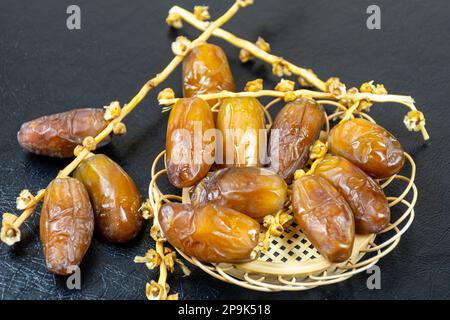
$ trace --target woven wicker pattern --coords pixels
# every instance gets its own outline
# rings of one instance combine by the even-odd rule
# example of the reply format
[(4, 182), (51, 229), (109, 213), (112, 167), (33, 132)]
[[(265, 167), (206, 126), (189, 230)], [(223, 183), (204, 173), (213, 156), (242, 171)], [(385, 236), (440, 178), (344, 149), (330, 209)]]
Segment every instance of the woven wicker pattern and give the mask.
[(300, 230), (299, 226), (294, 222), (285, 228), (285, 232), (278, 238), (272, 238), (268, 251), (261, 253), (260, 261), (270, 262), (281, 262), (283, 263), (294, 260), (299, 261), (313, 259), (320, 255)]

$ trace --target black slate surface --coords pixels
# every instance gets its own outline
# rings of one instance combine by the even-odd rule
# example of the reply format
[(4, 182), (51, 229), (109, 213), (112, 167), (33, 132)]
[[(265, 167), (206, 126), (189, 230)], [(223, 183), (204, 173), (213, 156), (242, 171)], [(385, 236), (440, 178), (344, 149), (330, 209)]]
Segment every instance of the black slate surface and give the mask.
[[(420, 191), (415, 221), (396, 249), (379, 263), (382, 273), (382, 290), (368, 290), (366, 284), (367, 274), (360, 274), (345, 282), (304, 292), (258, 293), (220, 282), (194, 268), (191, 277), (183, 278), (178, 274), (170, 278), (171, 287), (185, 299), (411, 299), (450, 298), (450, 280), (449, 149), (447, 144), (450, 118), (448, 109), (450, 45), (450, 3), (444, 0), (424, 1), (413, 0), (383, 1), (350, 0), (286, 1), (255, 0), (255, 5), (239, 12), (225, 28), (249, 40), (255, 40), (259, 34), (270, 43), (274, 52), (303, 66), (311, 67), (324, 79), (338, 74), (346, 84), (355, 85), (373, 79), (384, 84), (393, 93), (413, 95), (427, 118), (427, 127), (431, 136), (430, 144), (425, 147), (419, 134), (408, 132), (401, 122), (407, 109), (393, 104), (374, 106), (372, 115), (399, 138), (407, 151), (413, 155), (418, 167), (417, 182)], [(39, 116), (82, 106), (103, 106), (113, 100), (128, 101), (145, 81), (161, 70), (171, 59), (170, 45), (176, 35), (184, 34), (192, 39), (199, 33), (190, 27), (177, 31), (169, 30), (164, 21), (168, 10), (174, 3), (190, 9), (197, 1), (96, 0), (48, 1), (0, 0), (0, 212), (13, 210), (15, 198), (22, 189), (28, 188), (35, 192), (46, 185), (68, 161), (44, 158), (24, 153), (17, 144), (16, 133), (21, 123)], [(133, 263), (133, 257), (146, 251), (150, 244), (147, 230), (129, 245), (112, 245), (96, 237), (82, 265), (82, 290), (69, 291), (65, 286), (65, 279), (49, 274), (44, 267), (39, 240), (38, 213), (23, 226), (23, 241), (11, 248), (0, 244), (0, 299), (145, 299), (145, 283), (157, 274)], [(146, 193), (151, 160), (163, 149), (167, 115), (160, 112), (155, 89), (125, 121), (129, 129), (127, 134), (101, 150), (122, 165), (136, 181), (142, 193)], [(260, 62), (242, 67), (237, 58), (238, 49), (214, 38), (227, 52), (238, 86), (242, 88), (247, 80), (264, 76), (267, 85), (276, 84), (270, 66)], [(382, 30), (371, 31), (366, 28), (366, 8), (371, 4), (378, 4), (382, 10)], [(82, 13), (81, 30), (69, 31), (66, 27), (66, 7), (71, 4), (79, 4)], [(213, 18), (222, 13), (232, 1), (209, 1)], [(160, 88), (171, 86), (181, 95), (179, 68)]]

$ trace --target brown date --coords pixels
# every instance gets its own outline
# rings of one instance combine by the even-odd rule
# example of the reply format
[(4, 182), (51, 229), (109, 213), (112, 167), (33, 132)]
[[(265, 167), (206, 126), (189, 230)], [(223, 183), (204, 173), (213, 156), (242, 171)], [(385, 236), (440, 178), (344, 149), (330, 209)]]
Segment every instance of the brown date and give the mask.
[(299, 169), (303, 168), (308, 158), (310, 147), (319, 136), (320, 132), (325, 120), (323, 108), (312, 99), (306, 98), (300, 98), (295, 101), (288, 103), (277, 115), (272, 126), (269, 147), (269, 152), (271, 159), (271, 168), (285, 179), (289, 183), (292, 181), (295, 171)]
[[(182, 73), (183, 83), (183, 94), (186, 99), (195, 95), (220, 92), (225, 90), (230, 91), (235, 91), (235, 84), (227, 58), (222, 49), (218, 46), (207, 43), (194, 47), (187, 57), (183, 61)], [(213, 106), (217, 100), (209, 100), (210, 106)]]
[(247, 167), (252, 166), (260, 166), (264, 159), (266, 153), (265, 136), (263, 136), (265, 128), (265, 123), (263, 107), (256, 98), (227, 98), (222, 100), (219, 111), (216, 124), (222, 135), (222, 147), (218, 146), (223, 152), (219, 156), (219, 150), (216, 150), (216, 162), (225, 166)]
[(243, 214), (232, 209), (211, 204), (200, 206), (194, 206), (189, 204), (171, 203), (167, 203), (161, 207), (158, 217), (159, 223), (164, 235), (170, 244), (179, 249), (184, 253), (201, 261), (213, 263), (230, 263), (243, 262), (251, 260), (251, 254), (258, 242), (260, 226), (255, 220)]
[[(95, 136), (103, 130), (107, 125), (107, 121), (103, 117), (104, 113), (104, 109), (85, 108), (83, 109), (77, 109), (61, 113), (41, 117), (23, 124), (22, 125), (17, 135), (18, 142), (23, 148), (33, 153), (53, 157), (64, 158), (74, 156), (73, 152), (75, 147), (82, 143), (83, 139), (89, 136)], [(110, 141), (110, 136), (106, 139), (102, 141), (102, 146)]]
[(204, 138), (205, 131), (214, 129), (214, 121), (212, 113), (209, 106), (204, 100), (197, 98), (179, 99), (171, 111), (168, 122), (166, 138), (166, 150), (168, 177), (170, 182), (175, 186), (179, 188), (189, 187), (195, 184), (205, 177), (214, 161), (214, 156), (215, 144), (213, 140)]
[(233, 167), (220, 170), (202, 180), (195, 188), (191, 198), (192, 204), (198, 204), (213, 203), (236, 210), (249, 216), (256, 219), (264, 218), (264, 216), (274, 214), (284, 207), (287, 197), (287, 185), (280, 176), (268, 169), (249, 167), (241, 168)]
[(344, 158), (337, 156), (329, 156), (319, 163), (314, 172), (315, 175), (325, 178), (329, 182), (341, 193), (352, 209), (355, 220), (355, 229), (357, 234), (364, 234), (377, 233), (383, 230), (389, 224), (390, 218), (390, 211), (387, 199), (378, 183), (361, 170), (361, 169)]
[(119, 165), (103, 154), (98, 154), (84, 160), (78, 167), (74, 173), (74, 177), (82, 182), (85, 186), (89, 194), (94, 209), (96, 230), (111, 242), (127, 242), (136, 236), (143, 224), (143, 218), (139, 212), (141, 204), (141, 196), (134, 182), (128, 175)]
[(86, 189), (82, 183), (75, 179), (71, 178), (55, 178), (48, 186), (45, 193), (40, 219), (40, 237), (47, 268), (53, 273), (61, 275), (68, 275), (74, 271), (74, 267), (79, 265), (90, 245), (94, 229), (94, 219), (93, 210)]
[(398, 140), (389, 132), (380, 126), (364, 119), (355, 118), (337, 124), (330, 132), (328, 139), (329, 148), (330, 152), (343, 157), (355, 164), (372, 177), (378, 179), (389, 177), (399, 172), (403, 167), (405, 158), (403, 150)]
[(341, 262), (345, 261), (350, 257), (353, 246), (355, 234), (354, 218), (350, 207), (343, 197), (328, 181), (321, 177), (313, 175), (305, 175), (296, 180), (293, 185), (293, 210), (295, 219), (306, 236), (320, 253), (331, 262)]

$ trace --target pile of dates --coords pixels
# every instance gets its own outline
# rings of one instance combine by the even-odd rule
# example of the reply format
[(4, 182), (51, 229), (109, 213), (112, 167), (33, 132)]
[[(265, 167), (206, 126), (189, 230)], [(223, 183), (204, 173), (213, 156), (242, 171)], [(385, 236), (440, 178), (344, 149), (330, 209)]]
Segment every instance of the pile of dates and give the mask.
[[(47, 267), (51, 272), (62, 275), (71, 274), (81, 262), (90, 245), (94, 230), (108, 240), (115, 243), (121, 243), (129, 241), (137, 235), (143, 225), (144, 220), (139, 211), (142, 202), (140, 193), (131, 177), (116, 163), (105, 155), (101, 154), (89, 156), (81, 162), (71, 177), (57, 178), (52, 181), (46, 189), (40, 217), (40, 238)], [(89, 136), (95, 136), (108, 125), (104, 118), (104, 110), (85, 108), (42, 117), (23, 124), (18, 133), (18, 141), (23, 148), (37, 154), (55, 157), (69, 157), (73, 155), (74, 148)]]
[[(377, 180), (389, 177), (400, 171), (404, 163), (404, 153), (398, 141), (383, 128), (366, 120), (357, 118), (342, 121), (334, 127), (326, 138), (330, 152), (315, 168), (313, 172), (294, 179), (294, 173), (308, 164), (310, 148), (319, 137), (325, 122), (326, 112), (314, 99), (300, 98), (285, 105), (278, 113), (268, 136), (263, 105), (255, 98), (232, 98), (206, 102), (195, 95), (224, 91), (235, 91), (235, 83), (225, 53), (216, 45), (202, 43), (191, 51), (183, 63), (183, 97), (174, 105), (169, 116), (166, 139), (166, 167), (170, 183), (178, 188), (191, 188), (191, 203), (167, 203), (161, 206), (156, 218), (163, 235), (170, 244), (200, 261), (215, 263), (238, 263), (254, 259), (254, 252), (260, 241), (261, 222), (265, 216), (273, 215), (291, 204), (294, 217), (304, 233), (321, 255), (332, 262), (346, 261), (351, 256), (355, 234), (378, 233), (388, 226), (390, 219), (389, 204)], [(105, 155), (97, 154), (87, 158), (80, 164), (71, 177), (54, 179), (47, 187), (40, 222), (41, 241), (48, 269), (56, 274), (68, 274), (71, 267), (79, 265), (90, 244), (94, 229), (111, 242), (125, 242), (134, 238), (143, 225), (143, 219), (139, 212), (141, 197), (135, 184), (123, 169)], [(55, 157), (71, 157), (73, 150), (86, 136), (96, 136), (107, 124), (100, 109), (78, 109), (72, 111), (43, 117), (24, 124), (18, 134), (18, 140), (22, 147), (37, 154)], [(210, 110), (218, 104), (218, 113)]]
[[(169, 181), (177, 188), (190, 188), (191, 203), (167, 203), (162, 206), (157, 217), (162, 232), (169, 243), (199, 261), (215, 263), (238, 263), (254, 259), (255, 248), (259, 245), (260, 223), (263, 217), (276, 214), (287, 205), (291, 205), (295, 220), (318, 251), (331, 262), (343, 262), (351, 257), (355, 235), (377, 233), (388, 227), (390, 220), (389, 204), (377, 180), (389, 177), (399, 172), (404, 164), (404, 153), (400, 144), (389, 132), (374, 123), (358, 118), (342, 121), (334, 127), (326, 138), (330, 153), (318, 163), (313, 172), (294, 179), (295, 172), (308, 164), (310, 148), (320, 135), (327, 114), (314, 99), (300, 98), (286, 104), (278, 113), (268, 135), (261, 134), (266, 128), (263, 106), (256, 98), (231, 98), (206, 102), (195, 95), (235, 90), (234, 81), (225, 53), (217, 46), (205, 42), (189, 54), (183, 65), (183, 98), (178, 100), (171, 110), (166, 137), (166, 165)], [(217, 114), (210, 109), (217, 104), (219, 109)]]

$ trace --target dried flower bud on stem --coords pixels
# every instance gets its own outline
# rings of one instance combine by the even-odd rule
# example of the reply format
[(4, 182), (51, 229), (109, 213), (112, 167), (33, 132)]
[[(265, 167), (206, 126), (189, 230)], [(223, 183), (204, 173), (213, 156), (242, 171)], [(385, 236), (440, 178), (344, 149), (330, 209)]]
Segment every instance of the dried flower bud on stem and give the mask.
[(346, 86), (341, 82), (339, 78), (335, 77), (332, 77), (327, 80), (326, 84), (327, 90), (332, 96), (338, 99), (342, 98), (346, 93)]
[(17, 242), (20, 241), (21, 234), (20, 230), (15, 224), (17, 218), (18, 217), (10, 213), (4, 213), (3, 216), (1, 234), (1, 240), (8, 245), (12, 245)]
[(263, 89), (263, 79), (259, 78), (252, 81), (247, 82), (244, 91), (247, 92), (255, 92), (259, 91)]
[(266, 52), (269, 53), (271, 49), (270, 46), (270, 44), (261, 37), (258, 37), (258, 38), (255, 44), (256, 44), (257, 47)]
[(179, 14), (170, 12), (169, 13), (166, 19), (166, 23), (170, 26), (174, 28), (179, 29), (183, 27), (182, 19), (181, 18)]
[(408, 130), (411, 131), (421, 131), (424, 127), (426, 122), (423, 113), (417, 110), (413, 110), (408, 112), (404, 119), (404, 123)]
[(210, 19), (211, 18), (208, 10), (210, 8), (207, 6), (195, 6), (193, 12), (196, 18), (202, 21), (205, 21)]
[(275, 89), (276, 91), (285, 92), (294, 91), (295, 87), (295, 82), (293, 81), (282, 79), (281, 79), (279, 83), (276, 85)]
[(164, 99), (171, 99), (175, 98), (175, 94), (173, 90), (170, 88), (166, 88), (160, 92), (159, 93), (157, 97), (158, 101)]
[(104, 114), (104, 118), (106, 121), (110, 121), (118, 117), (121, 113), (121, 109), (120, 105), (118, 101), (114, 101), (109, 105), (104, 107), (105, 110)]
[(116, 135), (122, 135), (126, 134), (127, 130), (126, 125), (124, 123), (120, 122), (113, 124), (113, 133)]
[(25, 210), (34, 199), (34, 197), (29, 190), (25, 189), (20, 192), (19, 196), (16, 200), (16, 208), (19, 210)]
[(178, 36), (180, 37), (177, 37), (175, 42), (173, 42), (171, 47), (174, 54), (178, 56), (183, 56), (183, 57), (187, 54), (189, 49), (190, 49), (191, 43), (191, 41), (187, 38), (183, 36)]

